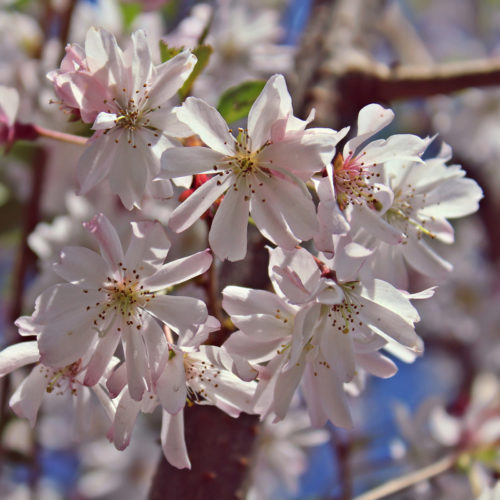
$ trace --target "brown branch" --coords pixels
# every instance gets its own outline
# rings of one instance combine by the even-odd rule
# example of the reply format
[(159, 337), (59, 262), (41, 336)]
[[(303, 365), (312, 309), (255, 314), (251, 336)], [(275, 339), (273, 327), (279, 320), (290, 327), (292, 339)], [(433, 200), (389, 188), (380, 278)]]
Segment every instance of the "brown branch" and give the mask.
[(500, 85), (500, 58), (436, 64), (420, 64), (388, 66), (375, 61), (364, 41), (363, 31), (374, 30), (377, 23), (381, 26), (383, 1), (370, 3), (370, 9), (365, 9), (361, 0), (338, 0), (334, 2), (317, 2), (297, 56), (297, 71), (291, 86), (299, 115), (306, 116), (312, 107), (316, 109), (316, 125), (338, 128), (354, 121), (360, 109), (371, 102), (389, 103), (401, 99), (427, 97), (439, 94), (448, 94), (468, 88)]
[(174, 499), (179, 500), (233, 500), (244, 499), (246, 494), (245, 482), (251, 459), (258, 423), (258, 417), (245, 414), (236, 419), (230, 417), (215, 407), (196, 405), (185, 410), (185, 428), (186, 442), (192, 466), (191, 470), (186, 469), (180, 470), (173, 467), (163, 458), (160, 463), (153, 481), (149, 499), (154, 500)]

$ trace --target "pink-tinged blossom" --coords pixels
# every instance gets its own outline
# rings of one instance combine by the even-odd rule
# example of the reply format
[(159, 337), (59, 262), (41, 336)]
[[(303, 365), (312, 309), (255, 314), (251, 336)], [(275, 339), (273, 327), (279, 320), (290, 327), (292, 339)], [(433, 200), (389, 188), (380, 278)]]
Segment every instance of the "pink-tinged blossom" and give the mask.
[[(13, 411), (20, 417), (28, 419), (30, 426), (34, 427), (40, 407), (45, 397), (49, 394), (58, 396), (65, 395), (70, 395), (74, 397), (75, 417), (75, 429), (80, 432), (86, 428), (92, 410), (91, 393), (95, 394), (105, 411), (110, 421), (114, 418), (115, 408), (103, 386), (98, 381), (90, 388), (85, 386), (84, 382), (88, 368), (88, 357), (59, 368), (52, 368), (39, 362), (40, 358), (37, 341), (29, 341), (12, 345), (0, 352), (0, 377), (4, 376), (19, 368), (36, 362), (29, 375), (20, 384), (11, 397), (9, 404)], [(111, 358), (104, 367), (102, 375), (107, 375), (119, 361), (117, 358)], [(24, 317), (21, 321), (26, 327), (30, 320)]]
[(120, 49), (114, 36), (107, 31), (91, 28), (87, 34), (84, 49), (76, 45), (69, 45), (59, 70), (52, 71), (48, 75), (63, 106), (79, 114), (84, 122), (93, 124), (94, 133), (88, 147), (79, 159), (77, 170), (81, 194), (85, 194), (107, 177), (112, 190), (119, 195), (122, 202), (130, 210), (134, 205), (140, 206), (144, 193), (167, 196), (172, 195), (172, 185), (167, 181), (152, 182), (159, 172), (161, 153), (176, 143), (172, 138), (182, 134), (185, 128), (179, 125), (173, 114), (171, 100), (190, 74), (197, 58), (187, 50), (160, 65), (155, 65), (144, 32), (138, 31), (132, 35), (132, 44), (125, 52)]
[(14, 126), (16, 119), (19, 106), (19, 94), (15, 88), (0, 86), (0, 144), (10, 144), (14, 138)]
[(198, 344), (206, 338), (207, 333), (220, 328), (217, 319), (209, 317), (207, 323), (198, 328), (194, 336), (181, 334), (176, 344), (169, 343), (168, 348), (163, 354), (158, 370), (159, 375), (156, 379), (151, 392), (145, 394), (142, 402), (134, 401), (129, 394), (129, 388), (123, 386), (114, 424), (109, 434), (117, 449), (123, 449), (128, 445), (136, 418), (140, 411), (149, 412), (159, 404), (163, 410), (161, 437), (162, 449), (169, 463), (178, 468), (191, 468), (184, 436), (184, 420), (183, 413), (185, 405), (199, 404), (214, 405), (235, 419), (243, 411), (252, 412), (252, 400), (256, 384), (252, 381), (258, 373), (242, 358), (228, 353), (221, 347)]
[[(394, 115), (393, 111), (376, 104), (370, 104), (361, 109), (358, 117), (357, 134), (344, 145), (343, 152), (337, 154), (332, 165), (326, 168), (327, 177), (316, 179), (315, 184), (319, 199), (318, 209), (319, 229), (315, 236), (315, 243), (319, 251), (333, 253), (332, 234), (346, 234), (349, 229), (349, 216), (343, 212), (349, 207), (355, 207), (364, 214), (366, 219), (374, 223), (371, 219), (376, 219), (376, 211), (381, 205), (386, 204), (393, 198), (393, 193), (388, 185), (384, 182), (383, 171), (384, 165), (391, 160), (420, 162), (420, 157), (428, 143), (428, 139), (422, 139), (414, 135), (406, 134), (394, 135), (385, 140), (381, 139), (369, 142), (370, 138), (392, 122)], [(393, 240), (400, 241), (400, 236), (397, 231), (390, 235)], [(347, 127), (340, 132), (345, 136), (348, 131)]]
[(234, 261), (242, 259), (246, 256), (248, 213), (263, 235), (274, 243), (288, 249), (293, 248), (299, 241), (308, 240), (313, 236), (317, 226), (315, 206), (305, 183), (316, 172), (323, 169), (331, 160), (339, 134), (331, 129), (304, 129), (309, 121), (301, 121), (293, 116), (291, 99), (283, 76), (275, 75), (269, 79), (262, 92), (251, 108), (248, 119), (248, 131), (241, 130), (237, 138), (233, 136), (223, 118), (214, 108), (197, 98), (189, 98), (176, 112), (179, 120), (189, 127), (208, 147), (171, 148), (162, 155), (162, 178), (204, 173), (214, 174), (210, 179), (186, 199), (171, 215), (169, 226), (177, 232), (183, 231), (194, 223), (220, 196), (224, 195), (213, 221), (209, 235), (210, 246), (219, 258)]
[[(369, 139), (391, 123), (394, 117), (394, 112), (377, 104), (370, 104), (360, 110), (357, 125), (357, 135), (345, 144), (342, 154), (338, 154), (334, 162), (333, 179), (337, 200), (340, 207), (344, 208), (349, 205), (370, 205), (376, 202), (378, 191), (385, 189), (379, 182), (381, 168), (385, 162), (395, 159), (406, 161), (419, 161), (420, 156), (425, 149), (428, 141), (412, 134), (400, 134), (391, 136), (387, 139), (378, 139), (368, 143)], [(348, 129), (344, 129), (344, 136)]]
[(364, 207), (354, 207), (350, 213), (351, 235), (355, 241), (373, 250), (372, 268), (375, 276), (389, 281), (401, 288), (407, 288), (407, 264), (420, 273), (440, 282), (452, 269), (452, 265), (439, 255), (429, 243), (432, 239), (450, 245), (454, 240), (454, 230), (448, 220), (465, 216), (477, 211), (480, 200), (483, 196), (482, 190), (473, 179), (465, 178), (465, 171), (458, 165), (445, 165), (451, 159), (451, 148), (444, 144), (437, 157), (428, 159), (423, 162), (402, 162), (397, 160), (386, 163), (384, 171), (384, 180), (394, 194), (382, 202), (377, 210), (371, 210)]
[(203, 302), (195, 298), (163, 294), (163, 290), (188, 280), (206, 271), (213, 260), (210, 253), (205, 251), (164, 264), (170, 244), (161, 225), (154, 222), (133, 222), (129, 246), (124, 250), (116, 231), (107, 218), (101, 213), (85, 225), (100, 245), (100, 254), (83, 247), (67, 247), (62, 251), (60, 262), (54, 266), (55, 273), (68, 282), (50, 287), (38, 297), (30, 323), (21, 317), (17, 323), (21, 334), (40, 333), (39, 346), (42, 363), (57, 369), (72, 363), (91, 353), (84, 384), (91, 386), (98, 381), (121, 340), (125, 356), (125, 366), (130, 392), (133, 398), (140, 400), (144, 391), (150, 388), (158, 375), (158, 365), (168, 347), (161, 324), (165, 324), (177, 332), (189, 329), (207, 320), (207, 309)]

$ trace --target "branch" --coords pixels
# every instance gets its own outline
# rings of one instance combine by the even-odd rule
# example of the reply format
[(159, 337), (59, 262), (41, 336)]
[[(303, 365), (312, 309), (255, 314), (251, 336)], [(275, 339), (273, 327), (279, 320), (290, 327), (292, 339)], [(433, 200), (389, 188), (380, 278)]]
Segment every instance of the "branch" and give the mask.
[(152, 484), (149, 500), (161, 500), (169, 498), (180, 500), (204, 500), (208, 499), (225, 500), (243, 500), (246, 495), (244, 484), (251, 460), (258, 423), (258, 416), (243, 414), (237, 419), (230, 417), (214, 406), (195, 405), (185, 409), (185, 431), (186, 443), (192, 465), (192, 470), (185, 469), (179, 470), (172, 466), (162, 457)]
[(367, 104), (374, 102), (388, 104), (394, 100), (427, 97), (439, 94), (447, 94), (468, 88), (500, 85), (500, 59), (496, 58), (437, 64), (404, 64), (391, 67), (374, 60), (370, 48), (363, 45), (367, 41), (366, 33), (374, 30), (378, 26), (383, 29), (385, 1), (369, 2), (369, 8), (360, 0), (338, 0), (334, 2), (317, 1), (297, 57), (297, 71), (292, 85), (294, 101), (297, 105), (299, 115), (307, 116), (312, 107), (316, 109), (316, 126), (340, 127), (355, 120), (360, 109)]
[(398, 478), (389, 481), (361, 495), (354, 498), (353, 500), (378, 500), (393, 494), (436, 476), (452, 468), (456, 464), (458, 457), (456, 453), (448, 455), (428, 466)]

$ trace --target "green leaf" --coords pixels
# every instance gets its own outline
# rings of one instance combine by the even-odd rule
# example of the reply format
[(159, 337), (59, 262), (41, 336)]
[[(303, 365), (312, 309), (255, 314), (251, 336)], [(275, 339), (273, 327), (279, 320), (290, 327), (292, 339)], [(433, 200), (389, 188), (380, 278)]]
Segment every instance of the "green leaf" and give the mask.
[(264, 87), (266, 82), (262, 80), (244, 82), (227, 90), (221, 95), (217, 108), (228, 124), (234, 122), (247, 116), (254, 102)]
[(182, 101), (188, 96), (194, 83), (196, 79), (207, 65), (211, 55), (214, 49), (209, 45), (201, 45), (192, 50), (192, 52), (197, 58), (197, 62), (192, 72), (179, 91), (179, 95)]
[(169, 60), (181, 52), (182, 52), (183, 48), (184, 47), (172, 47), (168, 46), (168, 44), (162, 40), (160, 40), (159, 44), (161, 59), (162, 63), (163, 63)]
[(120, 6), (124, 27), (126, 31), (129, 31), (134, 21), (141, 12), (142, 8), (140, 3), (135, 2), (133, 3), (119, 3)]

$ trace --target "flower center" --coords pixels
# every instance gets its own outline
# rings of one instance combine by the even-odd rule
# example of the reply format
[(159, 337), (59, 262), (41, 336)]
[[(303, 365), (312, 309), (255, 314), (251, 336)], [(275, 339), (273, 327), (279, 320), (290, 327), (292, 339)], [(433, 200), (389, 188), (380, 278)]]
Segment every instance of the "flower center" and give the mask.
[(341, 153), (337, 153), (333, 163), (334, 167), (334, 179), (335, 191), (339, 207), (343, 210), (349, 205), (360, 205), (364, 204), (373, 205), (376, 201), (374, 194), (376, 187), (368, 183), (371, 178), (380, 176), (380, 174), (371, 172), (363, 161), (364, 152), (354, 157), (351, 152), (345, 160)]
[(82, 368), (81, 358), (73, 363), (62, 368), (57, 371), (43, 365), (39, 365), (42, 372), (45, 372), (44, 377), (48, 380), (46, 388), (46, 392), (51, 393), (55, 391), (55, 394), (60, 395), (64, 394), (65, 390), (70, 389), (71, 394), (76, 395), (77, 391), (76, 386), (76, 378)]
[[(120, 269), (127, 273), (119, 280), (108, 277), (102, 287), (98, 288), (97, 292), (104, 292), (104, 300), (86, 308), (88, 312), (91, 308), (96, 308), (98, 312), (97, 317), (93, 322), (94, 328), (97, 329), (100, 335), (104, 336), (113, 322), (107, 321), (115, 317), (116, 313), (121, 315), (127, 326), (135, 326), (138, 331), (142, 326), (142, 309), (147, 303), (156, 298), (156, 293), (145, 290), (143, 285), (140, 284), (140, 276), (134, 268), (130, 274), (119, 262)], [(84, 293), (89, 292), (84, 289)]]
[(355, 284), (340, 285), (344, 292), (344, 298), (341, 303), (332, 305), (329, 309), (328, 316), (332, 322), (331, 324), (334, 329), (344, 334), (348, 334), (355, 331), (357, 326), (363, 326), (363, 322), (359, 320), (360, 311), (364, 304), (356, 304), (354, 298), (350, 292), (355, 289)]
[(221, 372), (215, 365), (209, 362), (195, 358), (184, 352), (184, 365), (186, 377), (186, 382), (188, 390), (188, 404), (192, 404), (199, 401), (210, 399), (210, 394), (206, 392), (207, 387), (217, 389), (218, 387), (217, 378)]
[(415, 234), (417, 239), (421, 239), (423, 234), (425, 234), (432, 238), (437, 237), (430, 230), (425, 227), (428, 221), (419, 215), (419, 210), (425, 206), (425, 201), (426, 195), (417, 195), (415, 188), (409, 186), (404, 192), (400, 189), (395, 193), (393, 205), (387, 211), (384, 216), (388, 223), (399, 229), (405, 233), (407, 237), (411, 234)]

